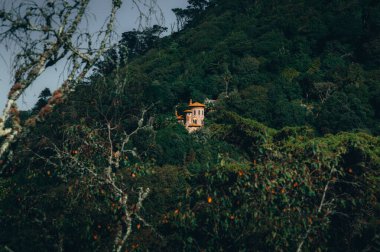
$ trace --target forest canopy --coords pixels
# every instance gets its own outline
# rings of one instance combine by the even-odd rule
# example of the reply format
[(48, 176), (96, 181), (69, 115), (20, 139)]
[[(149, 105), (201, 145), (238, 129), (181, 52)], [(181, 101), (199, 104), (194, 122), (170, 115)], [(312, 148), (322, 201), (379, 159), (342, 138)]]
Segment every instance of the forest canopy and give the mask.
[[(187, 8), (173, 10), (177, 18), (176, 31), (169, 36), (161, 37), (166, 28), (158, 25), (141, 30), (126, 31), (116, 45), (103, 53), (94, 64), (95, 70), (89, 77), (79, 81), (67, 96), (39, 121), (31, 122), (21, 117), (20, 124), (30, 127), (30, 133), (12, 144), (12, 155), (6, 160), (1, 160), (0, 198), (0, 247), (17, 251), (148, 251), (372, 251), (380, 246), (379, 206), (380, 138), (380, 3), (372, 0), (329, 1), (223, 0), (189, 0)], [(190, 99), (203, 103), (207, 99), (214, 102), (206, 107), (205, 126), (190, 135), (175, 117), (175, 112), (182, 114)], [(25, 116), (37, 115), (58, 94), (44, 89), (32, 111), (23, 111)]]

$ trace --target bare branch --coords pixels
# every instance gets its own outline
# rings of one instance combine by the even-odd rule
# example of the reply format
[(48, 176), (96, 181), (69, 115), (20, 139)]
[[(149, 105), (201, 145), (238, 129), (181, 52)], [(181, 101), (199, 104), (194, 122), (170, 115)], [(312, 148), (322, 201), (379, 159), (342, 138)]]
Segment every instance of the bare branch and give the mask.
[[(49, 104), (41, 110), (39, 114), (29, 120), (36, 121), (43, 121), (46, 115), (50, 113), (56, 104), (61, 102), (75, 89), (76, 85), (82, 81), (102, 54), (107, 50), (107, 44), (109, 44), (117, 11), (121, 4), (121, 0), (113, 0), (109, 17), (104, 31), (99, 32), (96, 38), (100, 41), (97, 49), (92, 48), (92, 39), (87, 35), (87, 45), (85, 49), (81, 48), (79, 43), (74, 46), (73, 40), (80, 38), (82, 34), (77, 34), (81, 21), (86, 14), (86, 10), (90, 0), (75, 0), (72, 4), (64, 0), (58, 0), (52, 5), (47, 4), (42, 6), (33, 1), (16, 5), (13, 4), (9, 11), (4, 8), (0, 10), (0, 41), (6, 40), (18, 42), (22, 51), (16, 55), (14, 78), (15, 82), (8, 95), (8, 100), (0, 118), (0, 137), (6, 138), (0, 144), (0, 158), (4, 156), (12, 144), (21, 134), (26, 135), (29, 129), (20, 125), (17, 110), (16, 102), (29, 86), (48, 68), (65, 58), (72, 61), (72, 70), (68, 77), (57, 91), (60, 97), (53, 97)], [(10, 119), (12, 123), (10, 127), (5, 126)]]
[[(336, 173), (336, 169), (335, 168), (331, 168), (328, 181), (326, 182), (318, 209), (317, 210), (317, 214), (321, 213), (324, 206), (329, 205), (325, 202), (326, 200), (326, 195), (329, 189), (330, 183), (333, 181), (332, 176), (335, 171)], [(301, 252), (303, 247), (304, 243), (310, 234), (310, 233), (312, 230), (312, 223), (310, 223), (308, 227), (297, 248), (297, 252)], [(330, 215), (332, 211), (329, 211)]]

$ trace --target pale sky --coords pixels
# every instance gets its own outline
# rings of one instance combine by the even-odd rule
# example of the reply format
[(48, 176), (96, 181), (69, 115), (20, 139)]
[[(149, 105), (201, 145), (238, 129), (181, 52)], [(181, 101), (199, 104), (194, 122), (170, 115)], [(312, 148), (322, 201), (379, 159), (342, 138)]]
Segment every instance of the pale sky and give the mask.
[[(34, 106), (42, 89), (48, 87), (52, 91), (56, 90), (62, 82), (62, 77), (60, 75), (64, 67), (64, 62), (63, 62), (55, 67), (51, 68), (44, 72), (26, 92), (24, 96), (22, 96), (18, 102), (19, 108), (23, 110), (29, 109)], [(131, 0), (123, 0), (122, 8), (118, 12), (115, 30), (118, 35), (126, 31), (128, 31), (138, 27), (138, 11), (133, 5)], [(5, 49), (5, 45), (0, 44), (0, 114), (2, 113), (6, 100), (7, 94), (11, 85), (10, 53)], [(110, 5), (107, 1), (111, 0), (92, 0), (88, 10), (91, 12), (89, 22), (91, 30), (97, 30), (98, 27), (103, 24)], [(187, 0), (157, 0), (157, 2), (162, 11), (164, 17), (164, 21), (159, 21), (161, 26), (168, 27), (169, 32), (171, 25), (175, 23), (175, 16), (171, 10), (174, 8), (185, 8), (187, 5)], [(153, 25), (157, 23), (156, 19), (153, 16), (153, 18), (148, 25)], [(0, 0), (0, 3), (4, 1), (12, 1), (10, 0)]]

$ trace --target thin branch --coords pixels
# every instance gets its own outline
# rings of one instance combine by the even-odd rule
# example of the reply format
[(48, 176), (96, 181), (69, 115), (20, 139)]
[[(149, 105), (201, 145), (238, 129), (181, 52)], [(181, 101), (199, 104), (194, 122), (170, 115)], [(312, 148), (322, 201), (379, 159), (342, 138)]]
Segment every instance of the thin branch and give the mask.
[[(318, 208), (317, 213), (318, 214), (322, 212), (322, 209), (325, 205), (326, 195), (328, 191), (330, 183), (332, 182), (331, 178), (333, 174), (334, 171), (335, 173), (335, 168), (333, 168), (330, 170), (329, 179), (325, 185), (324, 188), (321, 200)], [(301, 252), (303, 247), (304, 243), (309, 235), (312, 229), (312, 223), (310, 223), (308, 228), (297, 248), (297, 252)]]

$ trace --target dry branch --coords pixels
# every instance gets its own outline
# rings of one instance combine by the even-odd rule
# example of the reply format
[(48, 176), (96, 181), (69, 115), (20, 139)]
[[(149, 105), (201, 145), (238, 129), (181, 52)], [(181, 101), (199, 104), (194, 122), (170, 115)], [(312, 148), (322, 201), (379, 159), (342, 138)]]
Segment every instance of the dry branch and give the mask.
[[(93, 38), (78, 40), (84, 34), (80, 34), (80, 25), (82, 20), (86, 15), (86, 11), (90, 0), (77, 0), (71, 1), (60, 0), (39, 5), (36, 0), (25, 3), (12, 4), (9, 10), (4, 6), (0, 11), (0, 42), (17, 43), (22, 51), (15, 55), (14, 74), (13, 78), (15, 82), (9, 92), (7, 101), (0, 120), (0, 137), (5, 138), (0, 144), (0, 158), (4, 157), (9, 150), (12, 143), (19, 137), (28, 133), (28, 126), (21, 126), (18, 119), (16, 102), (20, 97), (48, 67), (55, 65), (58, 61), (65, 59), (71, 62), (71, 72), (59, 88), (60, 96), (59, 100), (53, 97), (49, 104), (44, 108), (31, 120), (35, 122), (44, 120), (56, 104), (61, 102), (74, 90), (76, 85), (82, 81), (100, 57), (107, 49), (113, 29), (116, 13), (121, 4), (121, 0), (113, 0), (111, 9), (105, 29), (101, 31)], [(92, 48), (93, 40), (100, 41), (97, 49)], [(83, 50), (82, 43), (86, 44)], [(10, 122), (11, 127), (6, 126)]]

